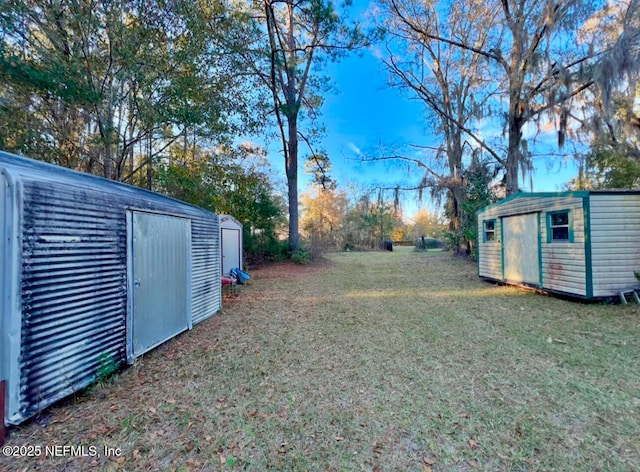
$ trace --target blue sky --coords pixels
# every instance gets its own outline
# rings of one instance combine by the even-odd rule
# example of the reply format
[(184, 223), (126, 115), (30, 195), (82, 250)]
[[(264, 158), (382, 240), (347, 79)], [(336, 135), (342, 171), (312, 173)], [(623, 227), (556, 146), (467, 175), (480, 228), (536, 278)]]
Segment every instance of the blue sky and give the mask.
[[(361, 51), (360, 55), (354, 54), (327, 66), (323, 72), (331, 79), (337, 92), (326, 95), (320, 120), (326, 128), (326, 134), (320, 147), (327, 151), (332, 163), (332, 174), (341, 189), (356, 186), (363, 189), (378, 185), (390, 186), (415, 184), (422, 176), (419, 172), (408, 173), (406, 164), (360, 162), (361, 155), (381, 155), (380, 147), (397, 148), (411, 144), (427, 146), (436, 146), (440, 144), (438, 136), (431, 136), (426, 129), (422, 104), (403, 91), (388, 87), (387, 82), (388, 74), (372, 49)], [(577, 173), (570, 159), (535, 157), (534, 162), (533, 191), (556, 191)], [(418, 209), (425, 206), (431, 210), (435, 208), (427, 199), (417, 203), (416, 194), (406, 195), (403, 201), (406, 216), (410, 216)], [(560, 153), (555, 144), (555, 134), (539, 134), (535, 151)], [(365, 10), (369, 0), (355, 0), (353, 11), (355, 15)], [(486, 132), (498, 132), (495, 125), (488, 124), (482, 129)], [(308, 151), (301, 145), (301, 164)], [(530, 190), (528, 178), (522, 189)], [(301, 174), (300, 181), (306, 181), (305, 177)], [(565, 152), (571, 151), (567, 145)]]
[[(380, 155), (381, 148), (399, 148), (410, 144), (428, 146), (437, 146), (440, 138), (431, 135), (425, 127), (423, 107), (419, 101), (413, 99), (405, 92), (387, 86), (387, 73), (380, 62), (371, 51), (365, 51), (361, 57), (352, 56), (328, 67), (325, 71), (333, 80), (338, 92), (326, 96), (321, 119), (327, 129), (323, 144), (332, 162), (332, 174), (342, 189), (351, 184), (360, 184), (364, 186), (408, 184), (415, 183), (421, 176), (419, 172), (408, 173), (406, 164), (360, 162), (360, 155)], [(575, 176), (576, 170), (572, 160), (559, 157), (549, 158), (535, 157), (534, 162), (533, 191), (559, 191), (562, 185)], [(561, 153), (555, 144), (555, 133), (538, 135), (535, 151), (542, 152)], [(415, 201), (415, 195), (407, 195), (405, 199), (406, 213), (411, 213), (422, 204)], [(530, 191), (528, 178), (522, 188)], [(431, 207), (426, 199), (423, 204)], [(570, 150), (567, 145), (565, 152)]]

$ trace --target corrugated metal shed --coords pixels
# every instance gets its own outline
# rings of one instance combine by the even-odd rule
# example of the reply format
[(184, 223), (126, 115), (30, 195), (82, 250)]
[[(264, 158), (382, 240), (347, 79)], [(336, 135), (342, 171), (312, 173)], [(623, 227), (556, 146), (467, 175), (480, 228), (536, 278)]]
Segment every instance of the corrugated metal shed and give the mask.
[[(143, 315), (136, 318), (135, 302), (149, 296), (162, 298), (167, 284), (176, 284), (180, 290), (182, 312), (173, 321), (169, 312), (153, 321), (168, 326), (159, 338), (146, 343), (145, 350), (215, 314), (221, 307), (220, 276), (219, 226), (217, 216), (201, 209), (148, 191), (5, 153), (0, 152), (0, 234), (2, 238), (0, 279), (2, 320), (2, 347), (0, 353), (0, 378), (7, 380), (7, 423), (18, 424), (41, 409), (94, 381), (102, 359), (109, 358), (115, 363), (132, 362), (144, 349), (136, 351), (133, 346), (135, 335), (133, 328), (137, 321), (140, 330), (146, 329)], [(158, 236), (159, 245), (147, 255), (147, 261), (155, 261), (164, 249), (181, 256), (171, 257), (156, 265), (154, 270), (164, 273), (164, 286), (150, 287), (144, 295), (136, 295), (136, 279), (151, 280), (149, 268), (133, 262), (139, 251), (135, 249), (135, 218), (152, 215), (179, 222), (174, 236)], [(177, 263), (182, 271), (174, 270)], [(175, 234), (183, 234), (177, 241)]]
[(622, 292), (640, 288), (633, 272), (640, 270), (640, 191), (576, 191), (547, 193), (519, 193), (480, 210), (477, 214), (479, 259), (478, 263), (479, 275), (486, 279), (541, 288), (546, 291), (570, 295), (586, 299), (597, 299), (617, 296)]

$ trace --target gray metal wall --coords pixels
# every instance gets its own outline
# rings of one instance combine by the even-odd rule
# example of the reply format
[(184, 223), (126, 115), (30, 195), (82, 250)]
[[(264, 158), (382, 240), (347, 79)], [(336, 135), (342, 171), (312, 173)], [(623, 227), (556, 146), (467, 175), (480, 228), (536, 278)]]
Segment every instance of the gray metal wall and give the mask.
[(2, 316), (2, 349), (0, 353), (1, 371), (8, 381), (7, 423), (19, 424), (44, 407), (94, 382), (102, 358), (109, 357), (117, 364), (127, 361), (127, 317), (129, 278), (127, 263), (128, 245), (127, 212), (138, 210), (183, 217), (191, 222), (191, 284), (189, 288), (192, 325), (217, 313), (221, 306), (219, 239), (220, 234), (217, 216), (186, 204), (142, 190), (9, 155), (0, 152), (0, 170), (13, 179), (12, 189), (6, 184), (2, 191), (9, 194), (0, 200), (8, 202), (1, 220), (7, 240), (3, 246), (3, 285)]
[(109, 355), (117, 362), (125, 361), (126, 253), (126, 222), (119, 207), (114, 205), (107, 194), (50, 183), (26, 181), (23, 188), (22, 261), (21, 293), (22, 323), (20, 362), (20, 418), (26, 418), (38, 410), (90, 383), (95, 376), (102, 354)]
[[(220, 232), (217, 220), (198, 218), (191, 221), (192, 247), (191, 276), (192, 284), (191, 288), (192, 292), (192, 321), (194, 325), (210, 317), (220, 310), (222, 301), (221, 294), (220, 268), (221, 264), (220, 243)], [(216, 270), (219, 277), (211, 278), (211, 270)]]

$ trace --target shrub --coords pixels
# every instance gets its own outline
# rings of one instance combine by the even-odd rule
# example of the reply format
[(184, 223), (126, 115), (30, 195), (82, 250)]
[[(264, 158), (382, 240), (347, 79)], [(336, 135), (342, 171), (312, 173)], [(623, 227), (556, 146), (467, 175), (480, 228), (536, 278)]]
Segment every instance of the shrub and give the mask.
[(311, 254), (307, 249), (303, 248), (299, 248), (296, 252), (292, 254), (291, 259), (293, 262), (302, 265), (306, 265), (310, 263), (312, 258), (311, 259)]

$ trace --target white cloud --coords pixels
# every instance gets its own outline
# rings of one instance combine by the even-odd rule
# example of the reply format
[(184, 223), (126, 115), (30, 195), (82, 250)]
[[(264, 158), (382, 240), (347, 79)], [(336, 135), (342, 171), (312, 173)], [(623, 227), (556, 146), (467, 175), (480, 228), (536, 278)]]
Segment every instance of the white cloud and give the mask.
[(359, 147), (354, 144), (353, 142), (349, 142), (347, 146), (351, 150), (357, 155), (360, 157), (364, 157), (364, 155)]

